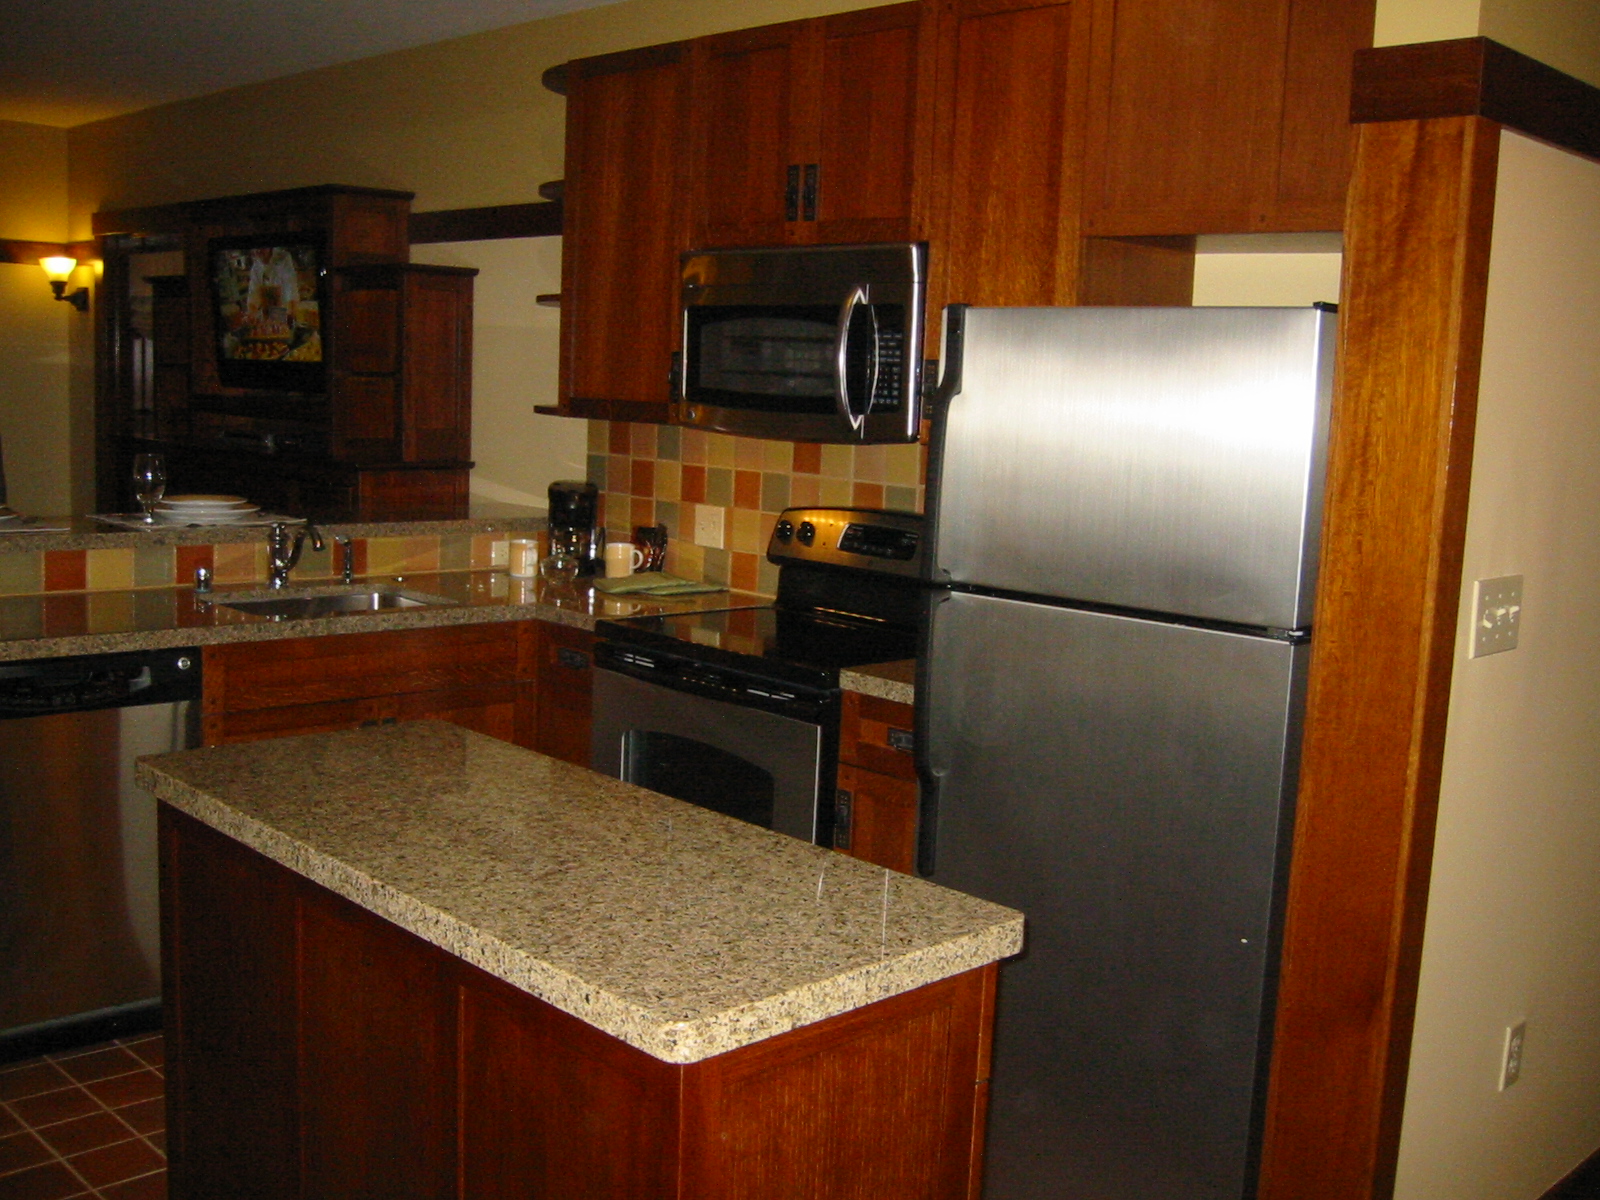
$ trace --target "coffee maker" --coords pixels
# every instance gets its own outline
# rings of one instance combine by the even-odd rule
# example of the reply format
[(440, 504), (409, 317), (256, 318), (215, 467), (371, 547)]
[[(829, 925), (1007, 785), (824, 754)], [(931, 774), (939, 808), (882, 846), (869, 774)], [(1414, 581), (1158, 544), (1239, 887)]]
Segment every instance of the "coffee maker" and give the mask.
[(548, 491), (548, 524), (551, 559), (576, 561), (578, 575), (587, 576), (595, 573), (596, 559), (595, 529), (598, 501), (598, 487), (591, 482), (567, 480), (550, 483)]

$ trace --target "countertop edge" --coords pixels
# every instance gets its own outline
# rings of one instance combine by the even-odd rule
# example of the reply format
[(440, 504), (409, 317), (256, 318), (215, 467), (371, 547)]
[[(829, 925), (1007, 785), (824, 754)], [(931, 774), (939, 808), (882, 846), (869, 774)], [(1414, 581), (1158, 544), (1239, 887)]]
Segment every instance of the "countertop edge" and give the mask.
[(694, 1063), (967, 971), (1020, 952), (1023, 942), (1023, 916), (1000, 921), (983, 930), (912, 951), (693, 1021), (667, 1021), (596, 987), (288, 835), (141, 761), (136, 766), (136, 780), (163, 802), (275, 862), (452, 955), (659, 1060), (678, 1065)]
[[(915, 704), (914, 659), (906, 662), (879, 664), (841, 670), (840, 685), (843, 690), (911, 706)], [(911, 680), (894, 676), (912, 675)]]

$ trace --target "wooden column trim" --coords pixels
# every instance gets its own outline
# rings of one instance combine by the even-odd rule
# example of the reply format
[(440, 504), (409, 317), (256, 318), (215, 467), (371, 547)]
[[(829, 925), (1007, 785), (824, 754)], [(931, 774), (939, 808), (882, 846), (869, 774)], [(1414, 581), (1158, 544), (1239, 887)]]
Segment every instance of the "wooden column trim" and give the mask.
[(1355, 57), (1351, 106), (1352, 122), (1359, 123), (1454, 116), (1481, 116), (1589, 158), (1600, 158), (1600, 89), (1487, 38), (1480, 37), (1361, 50)]
[(1261, 1173), (1260, 1200), (1382, 1200), (1392, 1194), (1412, 1028), (1455, 642), (1500, 127), (1475, 116), (1361, 125), (1347, 213), (1340, 341), (1304, 745)]
[(563, 223), (563, 206), (560, 200), (410, 214), (409, 240), (412, 245), (522, 237), (560, 236)]

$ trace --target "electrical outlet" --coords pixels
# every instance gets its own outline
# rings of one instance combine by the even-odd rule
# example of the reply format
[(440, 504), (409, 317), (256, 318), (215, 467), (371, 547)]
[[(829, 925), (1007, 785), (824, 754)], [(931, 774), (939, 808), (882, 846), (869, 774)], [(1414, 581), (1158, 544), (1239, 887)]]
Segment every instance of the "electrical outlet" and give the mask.
[(1502, 1065), (1498, 1090), (1503, 1091), (1519, 1080), (1522, 1064), (1527, 1021), (1522, 1021), (1513, 1026), (1508, 1026), (1505, 1031)]
[(695, 505), (694, 543), (704, 547), (720, 549), (725, 547), (724, 509), (719, 506), (707, 505)]
[(1518, 575), (1475, 580), (1473, 604), (1474, 624), (1469, 658), (1478, 658), (1516, 648), (1522, 607), (1523, 576)]

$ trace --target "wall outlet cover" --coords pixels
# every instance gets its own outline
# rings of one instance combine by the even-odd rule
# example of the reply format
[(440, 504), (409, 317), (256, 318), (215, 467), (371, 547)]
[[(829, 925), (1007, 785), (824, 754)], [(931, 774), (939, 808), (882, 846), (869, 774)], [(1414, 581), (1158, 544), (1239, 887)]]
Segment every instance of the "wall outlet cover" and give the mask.
[(1478, 658), (1516, 648), (1522, 608), (1523, 575), (1512, 575), (1475, 581), (1473, 592), (1473, 629), (1469, 658)]
[(710, 548), (721, 549), (725, 547), (725, 513), (722, 507), (711, 505), (695, 505), (694, 544)]
[(1526, 1030), (1526, 1020), (1505, 1028), (1501, 1070), (1498, 1091), (1504, 1091), (1519, 1080), (1522, 1065)]

